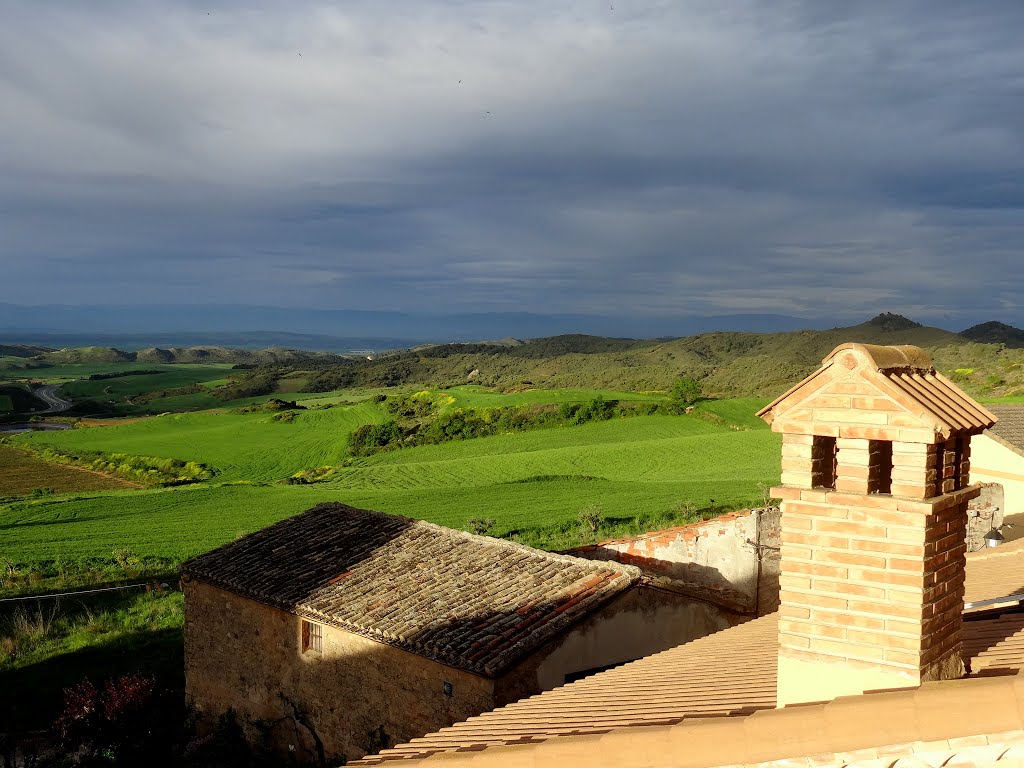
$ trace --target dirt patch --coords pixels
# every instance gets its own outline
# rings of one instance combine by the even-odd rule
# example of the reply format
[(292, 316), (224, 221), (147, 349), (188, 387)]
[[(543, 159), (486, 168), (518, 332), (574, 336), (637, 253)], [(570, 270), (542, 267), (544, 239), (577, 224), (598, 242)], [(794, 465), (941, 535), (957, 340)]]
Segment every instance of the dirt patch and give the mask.
[(0, 445), (0, 496), (12, 496), (29, 494), (38, 489), (49, 489), (56, 493), (97, 490), (139, 489), (141, 485), (87, 469), (44, 461), (12, 447)]
[(126, 425), (144, 421), (152, 417), (134, 417), (111, 419), (84, 418), (79, 421), (83, 426), (92, 427), (100, 427)]

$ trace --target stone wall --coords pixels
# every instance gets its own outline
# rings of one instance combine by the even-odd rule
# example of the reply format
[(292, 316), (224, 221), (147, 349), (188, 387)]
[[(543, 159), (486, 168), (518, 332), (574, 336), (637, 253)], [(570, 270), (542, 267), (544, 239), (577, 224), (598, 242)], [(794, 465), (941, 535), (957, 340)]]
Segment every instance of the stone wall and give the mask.
[(641, 567), (653, 583), (722, 607), (729, 611), (752, 615), (764, 615), (778, 608), (778, 588), (780, 532), (780, 514), (777, 507), (739, 511), (710, 520), (572, 550), (570, 554), (591, 559), (616, 561)]
[(194, 580), (185, 583), (185, 666), (187, 699), (207, 722), (233, 708), (254, 742), (266, 738), (279, 751), (290, 752), (305, 762), (316, 762), (321, 754), (329, 760), (352, 759), (442, 728), (494, 707), (494, 682), (336, 628), (323, 626), (323, 652), (302, 652), (300, 618)]
[(981, 495), (968, 504), (967, 552), (973, 552), (986, 548), (984, 537), (992, 528), (997, 528), (1002, 525), (1004, 514), (1004, 487), (998, 483), (981, 483)]

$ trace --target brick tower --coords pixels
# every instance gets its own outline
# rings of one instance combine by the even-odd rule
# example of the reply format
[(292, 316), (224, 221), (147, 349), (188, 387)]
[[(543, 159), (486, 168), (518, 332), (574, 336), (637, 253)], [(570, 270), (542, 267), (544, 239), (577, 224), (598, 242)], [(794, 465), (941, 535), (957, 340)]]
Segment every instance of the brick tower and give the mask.
[(821, 367), (757, 414), (783, 435), (781, 486), (771, 492), (782, 501), (781, 599), (779, 626), (778, 705), (827, 700), (870, 690), (916, 686), (924, 681), (962, 677), (961, 635), (967, 505), (981, 490), (968, 484), (970, 437), (993, 425), (996, 418), (932, 368), (930, 357), (917, 347), (842, 344), (825, 358)]

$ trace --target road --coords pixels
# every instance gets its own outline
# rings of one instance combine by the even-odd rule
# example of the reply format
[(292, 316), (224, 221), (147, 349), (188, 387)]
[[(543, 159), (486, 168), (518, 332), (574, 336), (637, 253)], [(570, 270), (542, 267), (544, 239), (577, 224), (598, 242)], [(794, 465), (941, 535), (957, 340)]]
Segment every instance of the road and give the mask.
[(72, 403), (57, 396), (56, 391), (60, 385), (46, 385), (35, 390), (33, 394), (47, 404), (49, 408), (43, 411), (37, 411), (35, 415), (58, 413), (65, 411), (71, 407)]

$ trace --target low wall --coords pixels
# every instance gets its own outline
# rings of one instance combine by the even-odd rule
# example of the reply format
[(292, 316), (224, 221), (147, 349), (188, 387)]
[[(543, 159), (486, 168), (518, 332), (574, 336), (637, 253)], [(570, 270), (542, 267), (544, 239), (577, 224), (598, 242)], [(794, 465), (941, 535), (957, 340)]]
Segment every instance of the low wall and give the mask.
[(748, 615), (764, 615), (778, 608), (780, 517), (779, 508), (769, 507), (764, 509), (739, 511), (710, 520), (571, 550), (568, 554), (595, 560), (612, 560), (640, 567), (653, 584)]

